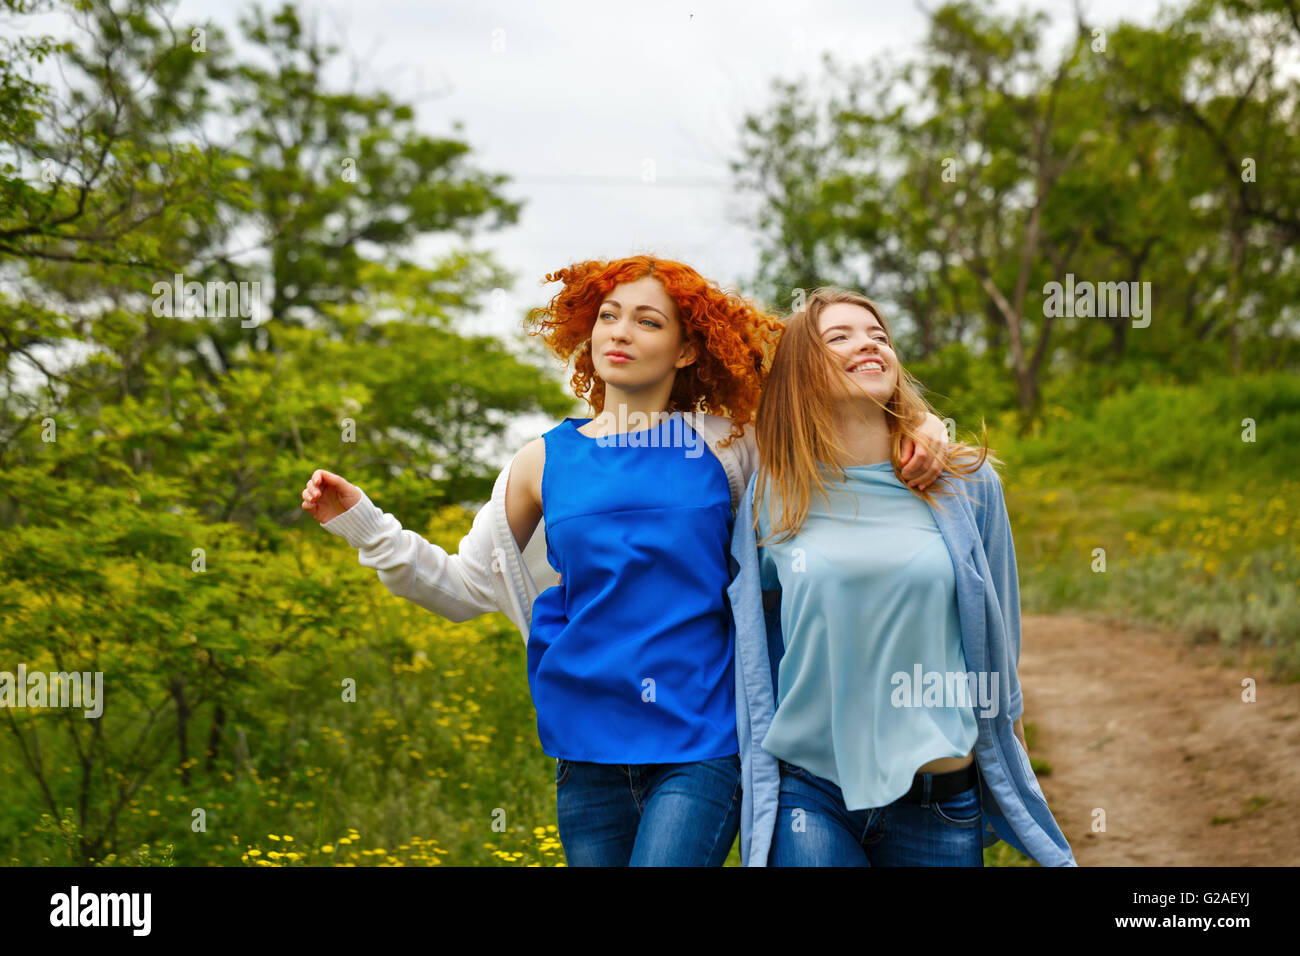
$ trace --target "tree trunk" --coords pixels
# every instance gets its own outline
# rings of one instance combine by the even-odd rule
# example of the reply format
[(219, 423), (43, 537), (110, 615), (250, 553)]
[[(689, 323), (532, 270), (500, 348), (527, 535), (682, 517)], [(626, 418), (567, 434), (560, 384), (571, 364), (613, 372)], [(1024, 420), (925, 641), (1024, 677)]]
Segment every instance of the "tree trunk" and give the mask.
[(209, 773), (214, 771), (226, 717), (224, 709), (221, 705), (217, 704), (214, 711), (213, 718), (208, 740), (207, 753), (207, 769)]
[(181, 783), (187, 787), (190, 781), (188, 762), (188, 722), (190, 714), (190, 710), (184, 694), (183, 681), (178, 680), (172, 682), (170, 686), (171, 693), (177, 707), (177, 735), (178, 757), (181, 773)]

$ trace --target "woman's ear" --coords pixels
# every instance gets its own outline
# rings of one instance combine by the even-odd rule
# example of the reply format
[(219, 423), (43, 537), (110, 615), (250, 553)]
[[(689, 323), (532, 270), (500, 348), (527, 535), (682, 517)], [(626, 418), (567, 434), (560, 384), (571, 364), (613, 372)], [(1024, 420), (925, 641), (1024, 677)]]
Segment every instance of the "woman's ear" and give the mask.
[(698, 356), (698, 352), (694, 343), (688, 341), (684, 344), (679, 358), (675, 366), (677, 368), (683, 368), (695, 362)]

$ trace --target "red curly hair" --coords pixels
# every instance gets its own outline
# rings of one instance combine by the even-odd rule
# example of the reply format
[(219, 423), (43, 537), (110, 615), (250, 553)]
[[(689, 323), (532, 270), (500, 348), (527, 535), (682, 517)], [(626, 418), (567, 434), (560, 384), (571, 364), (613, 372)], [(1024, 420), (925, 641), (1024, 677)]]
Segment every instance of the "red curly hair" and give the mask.
[(579, 262), (546, 275), (544, 282), (560, 281), (564, 284), (547, 306), (530, 310), (525, 323), (529, 335), (541, 335), (550, 351), (566, 362), (576, 355), (575, 370), (570, 382), (575, 393), (599, 415), (604, 410), (605, 384), (596, 373), (589, 346), (600, 303), (615, 286), (649, 276), (656, 278), (676, 304), (682, 322), (685, 339), (697, 346), (697, 361), (677, 371), (668, 402), (667, 411), (698, 411), (730, 418), (734, 424), (724, 446), (743, 433), (743, 427), (754, 418), (764, 380), (782, 327), (779, 319), (738, 294), (726, 292), (685, 264), (645, 254), (616, 260)]

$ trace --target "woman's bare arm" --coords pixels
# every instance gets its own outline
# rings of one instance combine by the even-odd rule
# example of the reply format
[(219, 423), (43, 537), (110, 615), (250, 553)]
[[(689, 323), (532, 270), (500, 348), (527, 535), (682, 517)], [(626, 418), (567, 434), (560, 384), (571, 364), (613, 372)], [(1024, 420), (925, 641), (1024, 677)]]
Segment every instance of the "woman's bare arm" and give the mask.
[(505, 505), (507, 520), (520, 552), (526, 548), (542, 516), (541, 481), (545, 458), (545, 447), (543, 438), (537, 438), (524, 447), (516, 456), (511, 466), (505, 498)]

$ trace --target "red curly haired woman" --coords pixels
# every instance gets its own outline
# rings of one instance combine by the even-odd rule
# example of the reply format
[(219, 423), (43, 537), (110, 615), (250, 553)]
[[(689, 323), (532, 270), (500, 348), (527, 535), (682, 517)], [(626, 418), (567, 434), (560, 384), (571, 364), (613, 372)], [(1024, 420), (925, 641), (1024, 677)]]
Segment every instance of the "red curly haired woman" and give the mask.
[[(547, 307), (530, 312), (531, 326), (558, 358), (574, 360), (573, 391), (597, 413), (592, 419), (568, 418), (524, 447), (500, 474), (490, 503), (479, 512), (457, 555), (449, 555), (376, 508), (360, 489), (325, 471), (316, 471), (303, 493), (304, 505), (329, 531), (346, 539), (391, 591), (455, 621), (497, 610), (512, 617), (526, 643), (529, 679), (543, 751), (555, 758), (559, 834), (569, 865), (722, 865), (739, 830), (741, 796), (733, 622), (728, 602), (729, 544), (736, 509), (757, 460), (750, 428), (779, 322), (737, 295), (726, 293), (685, 265), (644, 255), (608, 262), (580, 262), (546, 277), (563, 285)], [(939, 461), (913, 444), (904, 450), (911, 479), (920, 487), (939, 477)], [(947, 444), (944, 426), (934, 417), (924, 436), (937, 449)]]

